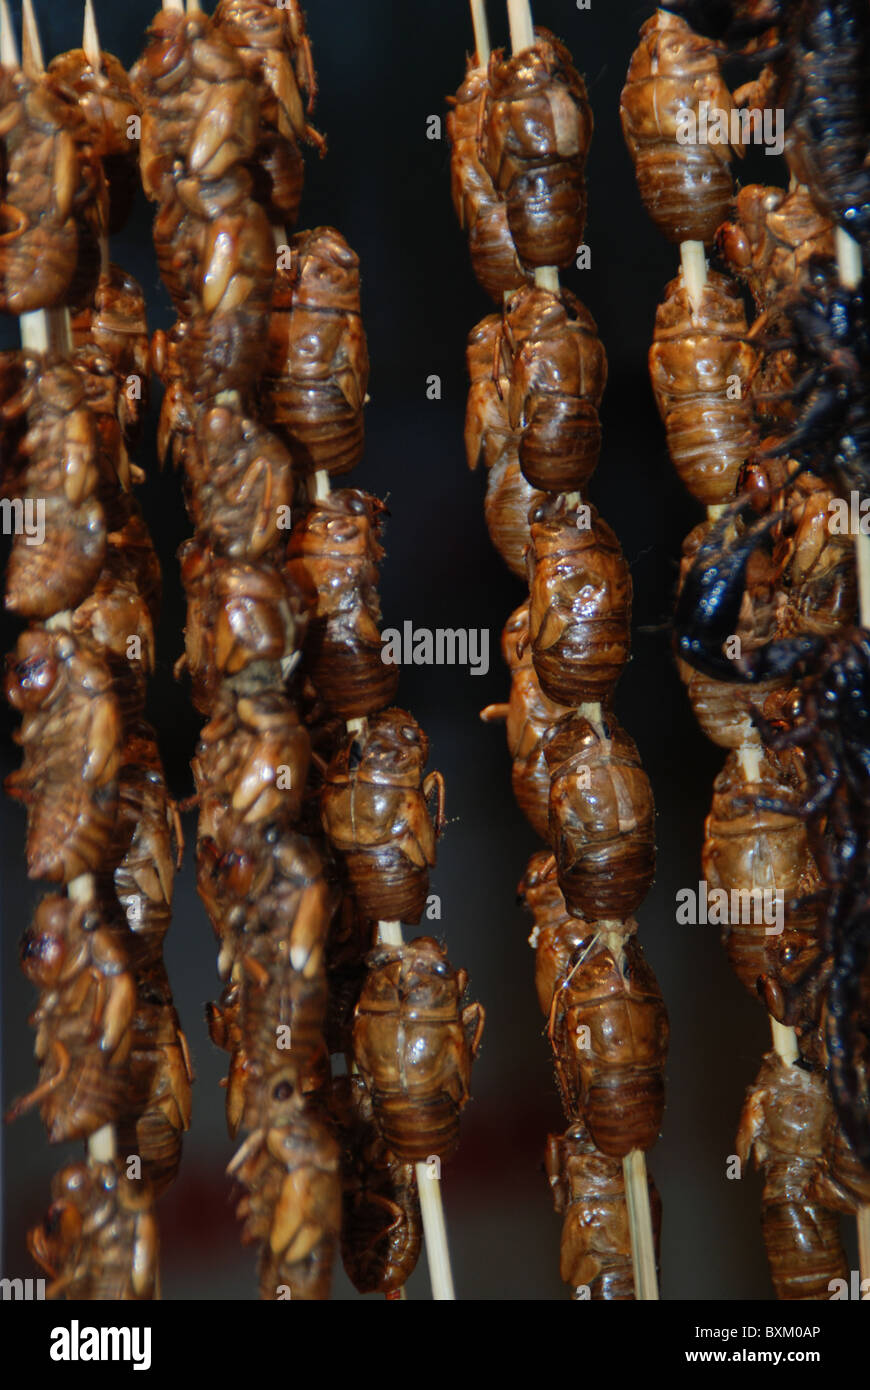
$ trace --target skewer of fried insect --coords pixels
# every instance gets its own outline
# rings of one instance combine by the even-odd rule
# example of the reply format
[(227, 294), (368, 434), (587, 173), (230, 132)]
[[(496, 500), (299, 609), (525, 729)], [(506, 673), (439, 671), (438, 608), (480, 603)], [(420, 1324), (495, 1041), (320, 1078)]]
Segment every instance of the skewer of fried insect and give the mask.
[[(28, 77), (37, 78), (46, 70), (32, 0), (22, 0), (22, 50), (20, 63), (6, 0), (0, 0), (0, 61), (4, 66), (21, 67)], [(20, 315), (20, 335), (22, 348), (39, 354), (54, 353), (67, 357), (72, 355), (72, 338), (70, 314), (67, 306), (53, 309), (34, 311)], [(89, 1158), (101, 1162), (113, 1162), (116, 1157), (116, 1143), (114, 1127), (108, 1123), (90, 1136), (87, 1142)], [(83, 874), (70, 881), (67, 888), (69, 898), (79, 904), (94, 903), (96, 895), (95, 877), (91, 874)], [(66, 609), (45, 620), (45, 629), (72, 631), (72, 612)]]
[[(425, 1162), (416, 1162), (415, 1169), (432, 1294), (434, 1301), (454, 1301), (455, 1295), (439, 1175)], [(400, 946), (404, 944), (402, 925), (400, 921), (378, 921), (376, 937), (379, 943)], [(330, 495), (330, 478), (327, 470), (317, 470), (309, 480), (309, 494), (312, 501), (322, 501)], [(346, 720), (347, 731), (355, 735), (364, 731), (367, 722), (364, 717)]]
[[(623, 1158), (623, 1170), (631, 1239), (636, 1300), (655, 1301), (659, 1298), (652, 1219), (646, 1160), (643, 1150), (634, 1149)], [(535, 44), (533, 19), (529, 0), (507, 0), (511, 45), (514, 55)], [(474, 25), (479, 65), (483, 65), (482, 51), (489, 51), (485, 15), (481, 14), (482, 0), (471, 0), (472, 20)], [(558, 294), (560, 287), (558, 267), (544, 266), (535, 268), (534, 276), (536, 287)], [(580, 712), (598, 729), (602, 723), (601, 704), (580, 705)], [(569, 504), (580, 500), (579, 494), (568, 494), (566, 500)]]
[[(863, 277), (861, 246), (839, 226), (835, 230), (837, 262), (839, 277), (845, 288), (855, 290)], [(870, 537), (858, 531), (855, 538), (860, 623), (863, 628), (870, 628)], [(862, 1280), (870, 1278), (870, 1204), (864, 1204), (858, 1208), (857, 1219), (860, 1275)]]

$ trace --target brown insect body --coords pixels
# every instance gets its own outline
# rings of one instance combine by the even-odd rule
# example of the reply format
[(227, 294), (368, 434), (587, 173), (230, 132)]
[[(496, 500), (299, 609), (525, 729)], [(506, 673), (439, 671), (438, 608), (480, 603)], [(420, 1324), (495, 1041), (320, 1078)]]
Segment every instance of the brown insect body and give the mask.
[(360, 312), (360, 262), (341, 234), (331, 227), (319, 227), (291, 238), (289, 267), (279, 269), (274, 290), (268, 336), (268, 362), (259, 388), (263, 420), (286, 441), (296, 467), (306, 473), (321, 469), (338, 476), (352, 469), (361, 459), (364, 446), (363, 409), (370, 375), (367, 343)]
[(111, 1164), (90, 1160), (69, 1165), (56, 1174), (52, 1181), (53, 1203), (43, 1223), (29, 1231), (28, 1246), (32, 1255), (53, 1281), (46, 1290), (46, 1298), (64, 1297), (71, 1300), (104, 1301), (149, 1300), (156, 1296), (158, 1237), (148, 1186), (129, 1180)]
[(468, 232), (470, 257), (474, 274), (485, 291), (497, 302), (501, 302), (503, 294), (520, 286), (529, 276), (520, 263), (508, 223), (507, 205), (495, 190), (491, 176), (481, 159), (480, 144), (480, 122), (490, 95), (487, 69), (475, 68), (473, 58), (469, 58), (466, 75), (455, 96), (449, 99), (446, 129), (451, 151), (451, 194), (460, 226)]
[(93, 913), (67, 899), (51, 894), (40, 901), (32, 924), (21, 940), (20, 959), (22, 970), (40, 991), (40, 1002), (31, 1019), (37, 1030), (35, 1053), (40, 1065), (40, 1081), (35, 1090), (12, 1106), (12, 1119), (38, 1103), (50, 1144), (89, 1137), (104, 1125), (121, 1119), (129, 1090), (129, 1063), (136, 992), (124, 952)]
[(549, 822), (559, 881), (569, 913), (587, 920), (624, 919), (636, 911), (650, 889), (655, 873), (655, 834), (653, 793), (634, 742), (608, 712), (599, 724), (579, 713), (561, 720), (546, 744), (545, 755), (551, 776)]
[(593, 318), (577, 298), (564, 289), (559, 295), (536, 287), (524, 287), (507, 300), (504, 311), (505, 336), (511, 351), (510, 388), (508, 400), (510, 425), (519, 433), (519, 464), (530, 486), (552, 492), (575, 491), (586, 486), (598, 462), (601, 444), (601, 429), (598, 410), (607, 380), (607, 359)]
[(608, 701), (630, 652), (631, 575), (615, 534), (591, 507), (582, 511), (558, 495), (540, 504), (531, 514), (531, 544), (527, 558), (530, 593), (529, 627), (533, 663), (544, 694), (557, 703), (572, 707), (587, 702)]
[(95, 69), (82, 49), (68, 51), (52, 60), (48, 68), (48, 86), (69, 102), (74, 102), (85, 118), (95, 154), (103, 167), (109, 194), (108, 234), (113, 235), (122, 229), (129, 217), (138, 183), (138, 157), (139, 143), (134, 122), (138, 112), (127, 73), (120, 61), (104, 50), (101, 54), (99, 69)]
[(6, 686), (7, 699), (24, 717), (15, 739), (24, 749), (23, 766), (7, 778), (7, 791), (25, 804), (28, 813), (27, 860), (29, 876), (67, 883), (83, 873), (96, 873), (102, 867), (111, 839), (117, 806), (121, 740), (120, 710), (105, 661), (68, 634), (36, 628), (23, 633), (9, 662)]
[[(443, 823), (443, 782), (438, 772), (423, 776), (428, 753), (428, 739), (410, 715), (396, 708), (374, 714), (363, 731), (348, 733), (328, 766), (321, 795), (321, 811), (324, 831), (334, 851), (341, 856), (361, 914), (370, 919), (418, 923), (426, 904), (429, 868), (435, 864), (435, 843)], [(439, 803), (434, 824), (427, 807), (427, 796), (436, 790)]]
[(346, 891), (332, 921), (326, 944), (326, 965), (328, 985), (328, 1007), (325, 1034), (329, 1054), (350, 1054), (352, 1050), (352, 1034), (354, 1010), (359, 999), (366, 973), (365, 959), (373, 944), (374, 924), (361, 915), (352, 894)]
[(657, 1141), (664, 1108), (664, 1075), (669, 1035), (667, 1012), (658, 983), (632, 931), (634, 924), (624, 923), (612, 929), (600, 929), (577, 950), (555, 992), (550, 1013), (549, 1034), (563, 1107), (570, 1120), (583, 1118), (597, 1147), (608, 1156), (623, 1157), (633, 1149), (647, 1150)]
[(129, 1063), (130, 1077), (126, 1111), (118, 1130), (118, 1145), (120, 1153), (137, 1153), (142, 1161), (143, 1175), (156, 1199), (176, 1177), (181, 1159), (183, 1134), (190, 1126), (193, 1073), (186, 1040), (173, 1004), (168, 977), (162, 965), (152, 967), (147, 977), (137, 980), (137, 1001)]
[(138, 282), (118, 265), (110, 264), (97, 285), (93, 302), (82, 310), (72, 322), (74, 348), (91, 344), (107, 357), (111, 364), (119, 386), (119, 418), (128, 446), (133, 447), (138, 441), (149, 402), (150, 354), (144, 295)]
[(372, 1101), (359, 1077), (335, 1077), (330, 1094), (330, 1108), (338, 1129), (342, 1153), (343, 1213), (341, 1236), (341, 1252), (345, 1270), (358, 1292), (388, 1294), (403, 1287), (416, 1267), (422, 1244), (422, 1223), (413, 1164), (399, 1162), (384, 1145), (374, 1119)]
[(697, 119), (701, 105), (730, 121), (733, 104), (729, 91), (720, 74), (717, 51), (713, 41), (694, 33), (682, 18), (660, 9), (640, 29), (640, 43), (633, 54), (620, 101), (621, 127), (633, 161), (642, 202), (655, 225), (673, 244), (692, 239), (711, 245), (718, 227), (728, 216), (733, 189), (729, 145), (710, 142), (679, 143), (677, 131), (688, 110)]
[(508, 225), (521, 262), (529, 266), (568, 266), (583, 238), (586, 212), (585, 165), (593, 130), (593, 119), (584, 81), (574, 67), (569, 52), (549, 31), (537, 29), (534, 46), (506, 59), (501, 51), (493, 52), (488, 73), (491, 96), (487, 106), (482, 151), (483, 163), (491, 175), (495, 189), (506, 201)]
[(456, 1151), (459, 1135), (459, 1114), (469, 1098), (471, 1066), (478, 1049), (484, 1021), (483, 1009), (477, 1003), (460, 1010), (459, 1002), (467, 981), (463, 972), (455, 972), (448, 963), (444, 947), (424, 936), (402, 946), (377, 945), (367, 957), (368, 972), (356, 1011), (353, 1040), (355, 1060), (372, 1102), (375, 1119), (383, 1141), (402, 1163), (421, 1162), (434, 1156), (446, 1161)]
[[(576, 1122), (562, 1135), (549, 1135), (545, 1166), (557, 1213), (563, 1216), (560, 1258), (560, 1277), (572, 1290), (572, 1296), (599, 1301), (632, 1301), (635, 1295), (631, 1238), (622, 1162), (599, 1152), (582, 1122)], [(661, 1222), (661, 1200), (651, 1175), (648, 1180), (654, 1247), (658, 1265)]]
[(333, 1264), (341, 1223), (340, 1148), (323, 1122), (304, 1108), (302, 1098), (295, 1087), (296, 1074), (291, 1064), (273, 1075), (262, 1125), (245, 1140), (227, 1169), (247, 1190), (236, 1211), (244, 1223), (242, 1242), (261, 1241), (260, 1295), (263, 1300), (290, 1299), (294, 1301), (324, 1300), (329, 1298)]
[(658, 408), (665, 425), (670, 455), (678, 476), (696, 499), (710, 507), (733, 499), (740, 470), (755, 441), (749, 387), (759, 356), (749, 341), (745, 310), (735, 281), (710, 271), (698, 302), (691, 300), (681, 276), (670, 282), (657, 312), (654, 339), (649, 356), (650, 376)]
[(832, 259), (836, 253), (833, 222), (819, 210), (805, 187), (799, 185), (788, 192), (780, 188), (751, 184), (740, 188), (735, 199), (735, 219), (720, 226), (716, 239), (717, 247), (732, 273), (739, 275), (749, 285), (759, 313), (781, 302), (784, 296), (796, 293), (807, 282), (810, 260), (821, 257)]
[(289, 533), (293, 485), (291, 459), (279, 439), (254, 421), (227, 405), (217, 405), (199, 411), (195, 424), (197, 447), (187, 455), (186, 486), (189, 513), (203, 542), (211, 545), (217, 553), (235, 560), (254, 561), (275, 549), (283, 533)]
[(533, 855), (518, 886), (518, 897), (533, 917), (534, 925), (528, 941), (535, 950), (535, 982), (540, 1008), (545, 1017), (549, 1018), (556, 988), (567, 972), (576, 950), (595, 934), (595, 925), (568, 914), (558, 880), (554, 856), (546, 850)]
[(825, 1128), (832, 1114), (831, 1101), (823, 1073), (784, 1063), (775, 1053), (767, 1053), (754, 1086), (748, 1090), (738, 1132), (736, 1150), (744, 1165), (752, 1154), (765, 1177), (762, 1198), (762, 1229), (775, 1295), (780, 1300), (825, 1300), (831, 1297), (831, 1281), (837, 1277), (849, 1281), (846, 1259), (840, 1242), (838, 1221), (833, 1207), (841, 1207), (841, 1198), (828, 1179), (823, 1158)]

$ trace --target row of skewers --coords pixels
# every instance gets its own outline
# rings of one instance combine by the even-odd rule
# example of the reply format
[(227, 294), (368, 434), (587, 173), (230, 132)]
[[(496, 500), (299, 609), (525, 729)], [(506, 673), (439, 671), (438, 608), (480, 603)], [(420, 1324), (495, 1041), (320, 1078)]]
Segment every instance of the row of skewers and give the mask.
[[(466, 978), (428, 936), (404, 944), (401, 924), (420, 921), (444, 813), (440, 775), (424, 776), (428, 741), (409, 713), (392, 706), (398, 671), (381, 660), (377, 580), (383, 505), (357, 488), (330, 492), (329, 478), (351, 470), (362, 456), (368, 359), (360, 312), (358, 259), (338, 232), (328, 227), (291, 235), (304, 183), (300, 145), (326, 146), (310, 122), (317, 85), (302, 10), (258, 0), (222, 0), (213, 17), (172, 3), (158, 13), (130, 78), (99, 48), (89, 7), (90, 43), (80, 63), (92, 88), (114, 79), (136, 117), (142, 187), (157, 207), (153, 231), (158, 265), (179, 319), (151, 345), (154, 365), (165, 386), (158, 449), (181, 469), (193, 536), (179, 552), (188, 608), (183, 659), (195, 707), (207, 718), (194, 759), (197, 887), (218, 938), (222, 999), (207, 1010), (210, 1038), (230, 1053), (225, 1106), (230, 1136), (242, 1140), (228, 1170), (242, 1188), (243, 1240), (259, 1245), (261, 1298), (328, 1298), (336, 1247), (357, 1290), (399, 1298), (419, 1256), (423, 1221), (435, 1297), (453, 1297), (439, 1193), (440, 1165), (454, 1153), (484, 1017), (477, 1005), (460, 1006)], [(63, 1007), (76, 1021), (79, 1070), (118, 1068), (88, 1129), (49, 1131), (49, 1138), (103, 1136), (78, 1175), (75, 1199), (64, 1190), (30, 1247), (52, 1277), (51, 1293), (82, 1297), (149, 1297), (156, 1287), (155, 1174), (144, 1162), (126, 1179), (131, 1144), (121, 1126), (131, 1100), (118, 1013), (139, 960), (125, 936), (103, 945), (103, 926), (69, 911), (48, 948), (44, 931), (24, 958), (73, 957), (78, 979), (88, 965), (92, 999), (71, 982)], [(70, 733), (48, 768), (24, 765), (31, 806), (97, 804), (103, 840), (89, 830), (87, 868), (104, 875), (119, 834), (111, 789), (121, 754), (108, 740), (108, 714), (130, 682), (126, 644), (101, 685), (83, 670), (98, 756), (65, 706), (54, 715)], [(45, 1076), (29, 1102), (66, 1116), (72, 1108), (38, 1011)], [(46, 667), (22, 653), (20, 684), (41, 697)], [(164, 1046), (153, 1008), (141, 1021), (139, 1048)], [(26, 308), (57, 315), (66, 286)], [(112, 1179), (121, 1194), (111, 1212), (95, 1189)], [(20, 185), (6, 164), (6, 198), (14, 208)], [(149, 956), (142, 991), (150, 1005), (156, 970)], [(52, 370), (71, 374), (61, 341)], [(27, 736), (23, 740), (49, 748), (45, 726)], [(101, 622), (108, 601), (102, 591), (91, 607)], [(334, 1055), (346, 1060), (345, 1075), (331, 1076)], [(140, 766), (145, 754), (137, 744), (125, 761)], [(148, 793), (158, 778), (148, 763)]]
[(656, 863), (653, 794), (635, 745), (614, 716), (613, 693), (630, 651), (631, 575), (615, 534), (583, 497), (602, 448), (598, 411), (607, 377), (606, 355), (591, 314), (558, 280), (583, 242), (586, 208), (584, 170), (594, 122), (584, 83), (561, 42), (545, 30), (533, 30), (527, 4), (508, 5), (513, 54), (490, 50), (484, 14), (474, 6), (476, 51), (450, 111), (453, 197), (460, 223), (467, 229), (475, 277), (500, 306), (471, 332), (467, 357), (470, 382), (465, 437), (469, 465), (487, 467), (486, 516), (492, 540), (513, 573), (528, 579), (529, 597), (508, 619), (501, 646), (511, 674), (510, 702), (483, 710), (483, 719), (505, 718), (516, 800), (549, 849), (533, 855), (518, 890), (533, 918), (537, 985), (568, 1130), (549, 1141), (547, 1167), (557, 1209), (564, 1214), (560, 1267), (574, 1299), (656, 1298), (660, 1202), (643, 1160), (661, 1130), (669, 1024), (662, 994), (638, 940), (635, 914), (651, 886)]

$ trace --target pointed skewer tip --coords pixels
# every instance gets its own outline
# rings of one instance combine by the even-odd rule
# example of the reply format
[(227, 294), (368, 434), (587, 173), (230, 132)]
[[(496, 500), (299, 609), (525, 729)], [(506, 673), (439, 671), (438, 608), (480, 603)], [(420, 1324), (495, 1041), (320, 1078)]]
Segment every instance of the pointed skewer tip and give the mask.
[(102, 61), (102, 55), (95, 14), (93, 7), (92, 0), (85, 0), (83, 32), (83, 39), (82, 46), (89, 63), (93, 69), (100, 69)]
[(32, 0), (22, 0), (22, 68), (29, 77), (37, 77), (45, 72), (45, 63)]
[(20, 61), (15, 34), (8, 6), (7, 0), (0, 0), (0, 62), (5, 67), (14, 69), (20, 67)]

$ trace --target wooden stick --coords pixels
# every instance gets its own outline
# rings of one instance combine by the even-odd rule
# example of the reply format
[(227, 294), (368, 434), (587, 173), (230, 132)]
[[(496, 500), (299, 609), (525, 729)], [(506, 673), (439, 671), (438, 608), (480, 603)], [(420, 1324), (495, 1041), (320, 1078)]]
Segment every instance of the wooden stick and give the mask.
[(485, 5), (485, 0), (470, 0), (471, 15), (475, 41), (475, 52), (477, 60), (477, 68), (482, 69), (488, 66), (490, 55), (490, 44)]
[(535, 41), (533, 22), (529, 0), (508, 0), (508, 13), (512, 51), (515, 54), (534, 45)]
[(85, 0), (83, 36), (83, 49), (90, 65), (96, 71), (100, 71), (102, 64), (102, 54), (92, 0)]
[[(838, 270), (841, 282), (847, 289), (855, 289), (862, 279), (863, 271), (861, 248), (857, 242), (838, 226), (835, 233)], [(860, 623), (863, 628), (870, 626), (870, 537), (859, 532), (855, 536), (856, 560), (858, 578)], [(860, 1205), (857, 1215), (860, 1277), (862, 1281), (870, 1277), (870, 1205)]]
[(636, 1301), (658, 1301), (659, 1297), (656, 1270), (647, 1170), (643, 1151), (635, 1149), (623, 1158), (623, 1171), (631, 1237)]
[(0, 0), (0, 64), (7, 68), (16, 69), (20, 66), (20, 62), (13, 25), (8, 7), (7, 0)]
[(704, 244), (699, 241), (687, 240), (679, 244), (683, 279), (693, 308), (698, 308), (707, 278), (707, 268)]
[(165, 10), (184, 14), (184, 0), (164, 0), (162, 8)]
[(26, 76), (32, 79), (39, 77), (45, 70), (45, 66), (41, 43), (33, 8), (32, 0), (23, 0), (22, 7), (22, 68)]

